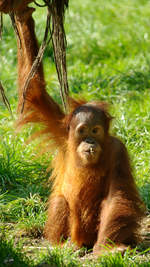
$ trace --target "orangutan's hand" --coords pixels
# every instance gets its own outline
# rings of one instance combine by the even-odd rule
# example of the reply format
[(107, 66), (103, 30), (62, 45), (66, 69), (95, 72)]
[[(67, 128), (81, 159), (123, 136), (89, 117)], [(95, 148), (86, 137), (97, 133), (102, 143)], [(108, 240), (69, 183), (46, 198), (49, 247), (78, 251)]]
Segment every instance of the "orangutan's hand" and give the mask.
[(13, 11), (15, 12), (23, 9), (28, 5), (28, 3), (32, 2), (34, 0), (0, 0), (0, 12), (9, 13)]

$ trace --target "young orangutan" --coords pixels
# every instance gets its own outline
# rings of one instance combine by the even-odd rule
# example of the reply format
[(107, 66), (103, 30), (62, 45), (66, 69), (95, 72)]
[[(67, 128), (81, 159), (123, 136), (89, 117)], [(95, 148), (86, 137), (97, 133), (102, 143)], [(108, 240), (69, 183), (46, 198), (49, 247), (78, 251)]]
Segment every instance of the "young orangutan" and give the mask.
[[(49, 200), (48, 218), (44, 232), (47, 239), (53, 244), (59, 244), (69, 237), (79, 247), (83, 246), (92, 247), (94, 252), (99, 254), (108, 243), (122, 250), (126, 247), (136, 245), (138, 241), (138, 230), (140, 221), (144, 213), (143, 205), (138, 193), (131, 171), (128, 155), (125, 147), (119, 139), (109, 134), (109, 128), (111, 117), (107, 110), (107, 105), (102, 102), (89, 102), (70, 100), (70, 113), (67, 115), (64, 114), (58, 104), (53, 101), (46, 91), (42, 66), (41, 65), (33, 79), (31, 80), (26, 99), (24, 111), (20, 118), (20, 125), (30, 122), (40, 122), (46, 126), (42, 133), (50, 133), (51, 137), (57, 148), (57, 154), (53, 162), (53, 171), (52, 178), (54, 179), (53, 190)], [(21, 11), (17, 12), (15, 17), (21, 41), (21, 49), (18, 44), (18, 67), (19, 89), (19, 111), (22, 101), (22, 93), (21, 89), (26, 79), (32, 64), (37, 54), (38, 47), (34, 31), (34, 24), (31, 14), (32, 9), (25, 7)]]

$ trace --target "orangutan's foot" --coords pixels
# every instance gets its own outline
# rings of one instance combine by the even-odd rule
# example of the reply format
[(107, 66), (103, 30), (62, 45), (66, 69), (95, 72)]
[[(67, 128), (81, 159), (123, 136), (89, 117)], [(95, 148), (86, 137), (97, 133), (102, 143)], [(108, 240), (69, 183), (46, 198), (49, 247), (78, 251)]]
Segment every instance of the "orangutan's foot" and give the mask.
[(96, 255), (98, 256), (107, 254), (111, 253), (115, 253), (120, 252), (123, 256), (124, 254), (129, 247), (126, 246), (122, 244), (118, 245), (117, 247), (117, 245), (112, 247), (109, 246), (109, 247), (106, 246), (105, 248), (105, 246), (100, 248), (96, 247), (93, 248), (93, 252), (95, 256)]

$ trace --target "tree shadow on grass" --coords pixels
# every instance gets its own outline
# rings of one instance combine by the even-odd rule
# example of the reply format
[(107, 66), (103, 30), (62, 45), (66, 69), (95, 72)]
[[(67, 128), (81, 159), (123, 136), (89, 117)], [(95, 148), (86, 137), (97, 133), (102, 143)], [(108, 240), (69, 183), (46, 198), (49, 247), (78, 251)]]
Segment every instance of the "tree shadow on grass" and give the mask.
[(32, 262), (30, 265), (29, 259), (22, 254), (20, 248), (15, 248), (13, 242), (11, 241), (7, 241), (2, 237), (0, 237), (0, 267), (5, 267), (3, 266), (12, 267), (28, 267), (32, 266)]

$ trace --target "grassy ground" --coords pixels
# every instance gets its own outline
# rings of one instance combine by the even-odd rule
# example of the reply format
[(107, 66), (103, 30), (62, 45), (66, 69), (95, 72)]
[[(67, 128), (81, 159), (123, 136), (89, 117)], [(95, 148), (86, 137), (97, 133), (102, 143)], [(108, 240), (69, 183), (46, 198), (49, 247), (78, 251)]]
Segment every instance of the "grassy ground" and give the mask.
[[(150, 167), (149, 163), (150, 153), (150, 29), (150, 2), (146, 0), (120, 0), (90, 1), (70, 0), (70, 7), (66, 14), (66, 29), (68, 44), (67, 54), (70, 90), (73, 95), (80, 95), (88, 100), (99, 99), (109, 102), (111, 113), (115, 118), (112, 127), (112, 132), (118, 136), (126, 145), (129, 151), (137, 184), (147, 208), (150, 209)], [(83, 250), (74, 252), (71, 247), (59, 248), (49, 248), (47, 243), (42, 238), (42, 232), (46, 217), (46, 203), (50, 189), (48, 178), (51, 173), (46, 170), (52, 160), (47, 154), (37, 158), (35, 142), (26, 146), (24, 142), (30, 134), (32, 126), (18, 134), (14, 130), (14, 122), (16, 117), (17, 95), (16, 42), (8, 16), (4, 16), (3, 38), (0, 42), (0, 79), (4, 86), (12, 108), (13, 114), (13, 119), (1, 101), (0, 103), (0, 223), (1, 230), (0, 249), (0, 266), (36, 266), (42, 263), (48, 263), (52, 266), (150, 266), (150, 257), (145, 250), (150, 246), (148, 234), (148, 226), (150, 222), (146, 221), (143, 231), (147, 239), (137, 248), (140, 253), (127, 251), (124, 257), (119, 254), (106, 256), (99, 259), (94, 259), (89, 256), (80, 257), (84, 254)], [(48, 47), (44, 56), (44, 65), (48, 91), (56, 100), (60, 101), (58, 84), (51, 47)], [(37, 8), (35, 14), (37, 35), (41, 43), (45, 20), (45, 9)]]

